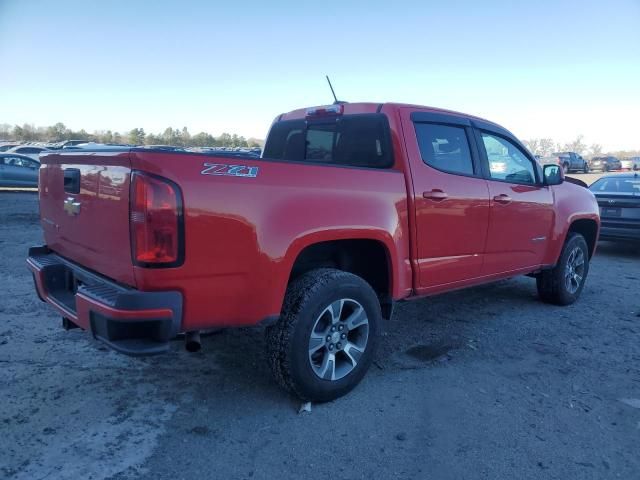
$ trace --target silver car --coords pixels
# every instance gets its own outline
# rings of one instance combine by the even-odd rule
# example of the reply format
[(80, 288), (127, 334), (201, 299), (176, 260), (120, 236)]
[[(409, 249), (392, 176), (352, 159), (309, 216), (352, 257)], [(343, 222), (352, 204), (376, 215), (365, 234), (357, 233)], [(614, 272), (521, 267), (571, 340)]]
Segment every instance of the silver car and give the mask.
[(40, 164), (39, 162), (25, 155), (4, 152), (0, 152), (0, 186), (5, 187), (38, 187), (38, 175)]
[(16, 147), (15, 147), (8, 150), (7, 153), (14, 153), (28, 156), (35, 160), (39, 160), (39, 154), (50, 150), (48, 148), (32, 145), (21, 145)]
[(636, 171), (640, 170), (640, 157), (635, 157), (625, 158), (621, 159), (621, 168), (627, 170), (631, 170)]

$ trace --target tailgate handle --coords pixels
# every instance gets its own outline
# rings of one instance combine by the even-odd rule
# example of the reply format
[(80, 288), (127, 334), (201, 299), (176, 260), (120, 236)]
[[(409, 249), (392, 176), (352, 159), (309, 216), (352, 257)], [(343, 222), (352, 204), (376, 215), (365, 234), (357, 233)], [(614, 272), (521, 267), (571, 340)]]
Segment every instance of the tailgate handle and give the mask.
[(68, 168), (64, 170), (64, 192), (69, 193), (76, 194), (80, 192), (80, 170), (76, 168)]

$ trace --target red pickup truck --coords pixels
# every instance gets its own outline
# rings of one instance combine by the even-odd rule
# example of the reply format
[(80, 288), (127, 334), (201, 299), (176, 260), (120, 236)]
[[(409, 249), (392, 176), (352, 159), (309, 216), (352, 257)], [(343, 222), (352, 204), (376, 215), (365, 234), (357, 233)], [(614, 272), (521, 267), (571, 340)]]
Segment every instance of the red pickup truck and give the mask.
[(166, 352), (170, 340), (183, 332), (191, 349), (199, 347), (199, 331), (223, 327), (266, 326), (266, 345), (272, 370), (281, 385), (304, 400), (327, 401), (345, 394), (361, 380), (372, 360), (383, 319), (391, 319), (393, 303), (524, 274), (535, 277), (541, 300), (562, 305), (573, 303), (581, 294), (600, 230), (597, 201), (589, 190), (565, 181), (559, 165), (540, 166), (518, 140), (505, 129), (486, 120), (446, 110), (400, 104), (341, 103), (283, 113), (272, 123), (262, 158), (131, 148), (50, 152), (40, 158), (40, 211), (46, 246), (30, 248), (28, 260), (39, 296), (59, 311), (67, 328), (79, 326), (116, 350), (133, 356)]

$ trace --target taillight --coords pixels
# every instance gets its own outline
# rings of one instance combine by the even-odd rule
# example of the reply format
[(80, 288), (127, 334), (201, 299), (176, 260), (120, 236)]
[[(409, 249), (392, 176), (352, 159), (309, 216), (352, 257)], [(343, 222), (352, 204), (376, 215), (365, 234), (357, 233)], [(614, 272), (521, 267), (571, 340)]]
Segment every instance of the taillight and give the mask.
[(177, 266), (182, 263), (184, 255), (184, 243), (182, 202), (181, 193), (178, 186), (166, 179), (135, 171), (132, 175), (130, 206), (130, 228), (132, 255), (134, 264), (147, 267), (168, 267)]

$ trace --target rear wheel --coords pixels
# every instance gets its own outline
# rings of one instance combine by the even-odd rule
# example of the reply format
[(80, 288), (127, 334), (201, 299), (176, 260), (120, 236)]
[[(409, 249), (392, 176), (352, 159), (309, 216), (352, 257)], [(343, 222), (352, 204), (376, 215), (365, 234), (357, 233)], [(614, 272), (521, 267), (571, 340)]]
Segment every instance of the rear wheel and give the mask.
[(562, 166), (563, 171), (565, 174), (569, 173), (570, 169), (569, 168), (569, 164), (565, 163)]
[(568, 237), (556, 266), (552, 269), (540, 273), (536, 279), (538, 292), (541, 299), (546, 302), (558, 305), (568, 305), (574, 303), (581, 294), (589, 269), (589, 254), (587, 244), (583, 236), (572, 231)]
[(588, 165), (585, 161), (583, 168), (583, 173), (589, 173), (590, 170)]
[(360, 382), (371, 364), (376, 346), (381, 318), (380, 304), (376, 294), (367, 282), (355, 275), (334, 269), (318, 269), (309, 272), (296, 279), (288, 288), (280, 318), (277, 324), (267, 329), (266, 338), (268, 358), (275, 378), (282, 387), (306, 401), (323, 402), (330, 401), (346, 394)]

